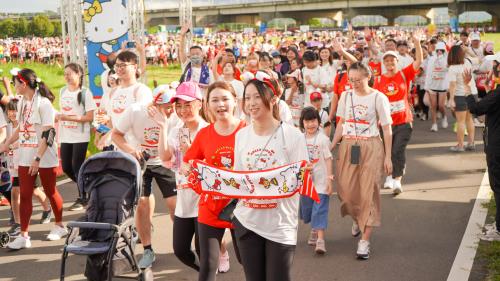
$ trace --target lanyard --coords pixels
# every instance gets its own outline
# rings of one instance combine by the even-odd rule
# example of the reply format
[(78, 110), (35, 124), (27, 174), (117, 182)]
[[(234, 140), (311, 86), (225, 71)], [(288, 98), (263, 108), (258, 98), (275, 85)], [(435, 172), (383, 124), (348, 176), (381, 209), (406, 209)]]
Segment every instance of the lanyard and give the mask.
[(279, 125), (268, 139), (264, 147), (260, 152), (258, 156), (254, 162), (253, 166), (255, 170), (255, 168), (258, 162), (261, 158), (264, 151), (267, 147), (269, 144), (271, 140), (277, 132), (282, 126), (282, 122), (283, 124), (282, 120)]

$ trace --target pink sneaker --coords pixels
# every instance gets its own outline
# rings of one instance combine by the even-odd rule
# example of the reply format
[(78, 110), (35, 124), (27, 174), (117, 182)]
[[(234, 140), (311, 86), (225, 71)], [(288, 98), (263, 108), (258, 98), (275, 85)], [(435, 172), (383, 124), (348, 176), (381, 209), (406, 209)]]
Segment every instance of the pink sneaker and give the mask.
[(218, 272), (221, 273), (225, 273), (229, 271), (230, 268), (229, 255), (227, 250), (224, 254), (220, 255), (219, 259), (219, 263)]

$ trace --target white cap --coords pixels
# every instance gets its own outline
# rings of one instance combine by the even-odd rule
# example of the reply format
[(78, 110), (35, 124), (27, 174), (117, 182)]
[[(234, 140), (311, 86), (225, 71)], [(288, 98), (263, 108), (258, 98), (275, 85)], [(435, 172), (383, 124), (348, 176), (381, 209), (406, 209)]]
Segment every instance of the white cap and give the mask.
[(384, 58), (388, 56), (393, 56), (397, 59), (399, 59), (398, 53), (394, 51), (388, 51), (384, 53), (382, 59), (386, 59)]
[(500, 63), (500, 53), (498, 53), (494, 55), (488, 55), (484, 57), (485, 60), (492, 61), (496, 61)]
[(445, 50), (446, 52), (446, 45), (445, 43), (440, 41), (440, 43), (439, 41), (436, 45), (436, 50)]
[(471, 41), (479, 40), (480, 41), (481, 39), (479, 34), (477, 33), (472, 33), (471, 36)]

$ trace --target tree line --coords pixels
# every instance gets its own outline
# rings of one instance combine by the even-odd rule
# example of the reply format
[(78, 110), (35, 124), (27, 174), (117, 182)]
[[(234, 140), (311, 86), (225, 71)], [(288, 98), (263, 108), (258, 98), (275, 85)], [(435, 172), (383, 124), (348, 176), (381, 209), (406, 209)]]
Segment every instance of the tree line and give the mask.
[(19, 37), (27, 37), (31, 36), (44, 37), (61, 36), (62, 32), (61, 24), (60, 20), (53, 20), (49, 19), (46, 15), (37, 15), (30, 19), (23, 17), (16, 19), (7, 18), (7, 19), (0, 20), (0, 38)]

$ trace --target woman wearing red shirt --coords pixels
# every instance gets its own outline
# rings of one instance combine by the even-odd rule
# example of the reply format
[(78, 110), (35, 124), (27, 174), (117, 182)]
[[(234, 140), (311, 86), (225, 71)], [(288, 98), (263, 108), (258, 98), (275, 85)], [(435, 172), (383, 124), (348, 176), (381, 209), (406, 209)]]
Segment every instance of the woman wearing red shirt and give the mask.
[(402, 192), (401, 181), (404, 172), (406, 161), (406, 147), (411, 137), (412, 131), (412, 124), (413, 118), (408, 100), (410, 89), (410, 82), (414, 79), (423, 59), (422, 48), (420, 44), (420, 33), (414, 33), (412, 37), (413, 43), (416, 50), (416, 57), (414, 62), (402, 70), (398, 71), (398, 54), (393, 51), (387, 51), (383, 56), (383, 61), (386, 71), (379, 78), (375, 79), (374, 88), (385, 94), (389, 99), (391, 111), (391, 116), (393, 121), (392, 128), (392, 153), (391, 158), (393, 166), (393, 174), (388, 176), (384, 184), (384, 188), (391, 188), (396, 195)]
[[(184, 156), (184, 160), (185, 164), (197, 159), (202, 160), (211, 165), (227, 169), (232, 169), (234, 161), (234, 153), (235, 135), (241, 128), (245, 126), (244, 122), (234, 117), (234, 113), (237, 103), (235, 90), (231, 85), (225, 82), (215, 82), (209, 86), (206, 99), (208, 104), (207, 108), (215, 118), (215, 122), (199, 131), (191, 146)], [(224, 268), (218, 270), (224, 272), (229, 270), (229, 259), (228, 252), (224, 249), (220, 251), (223, 237), (226, 228), (234, 228), (230, 222), (224, 221), (218, 219), (219, 214), (225, 206), (229, 203), (230, 199), (217, 197), (212, 195), (202, 194), (199, 203), (198, 225), (200, 249), (200, 260), (199, 281), (210, 281), (215, 280), (219, 262), (219, 258), (228, 265)], [(186, 165), (185, 171), (189, 171), (191, 167)], [(239, 260), (237, 248), (235, 250), (238, 260)], [(235, 240), (233, 237), (233, 244), (236, 248)], [(225, 252), (220, 256), (221, 251)]]

